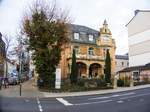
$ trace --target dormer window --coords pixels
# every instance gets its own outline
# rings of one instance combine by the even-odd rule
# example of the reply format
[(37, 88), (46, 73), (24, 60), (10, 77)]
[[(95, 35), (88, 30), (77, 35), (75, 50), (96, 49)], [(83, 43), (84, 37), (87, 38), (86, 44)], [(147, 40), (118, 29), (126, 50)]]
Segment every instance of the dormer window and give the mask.
[(74, 33), (74, 38), (75, 40), (79, 40), (79, 33)]
[(89, 35), (89, 41), (93, 41), (94, 38), (93, 35)]

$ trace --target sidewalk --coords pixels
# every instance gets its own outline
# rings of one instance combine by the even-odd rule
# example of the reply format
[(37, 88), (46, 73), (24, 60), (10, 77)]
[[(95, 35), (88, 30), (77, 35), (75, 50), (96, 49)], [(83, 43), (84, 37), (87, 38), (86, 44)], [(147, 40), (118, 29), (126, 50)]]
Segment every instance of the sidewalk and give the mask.
[(116, 89), (101, 90), (90, 91), (80, 92), (72, 92), (68, 93), (70, 92), (60, 93), (53, 93), (43, 92), (45, 98), (46, 97), (60, 97), (75, 96), (80, 96), (91, 95), (102, 94), (113, 93), (126, 91), (130, 90), (134, 90), (139, 89), (146, 88), (150, 87), (150, 84), (146, 84), (148, 85), (143, 85), (131, 87), (120, 87), (119, 89), (119, 87)]
[(9, 88), (2, 88), (2, 90), (0, 90), (0, 95), (1, 97), (43, 97), (43, 94), (39, 91), (37, 87), (35, 86), (34, 81), (33, 79), (30, 80), (25, 82), (21, 84), (22, 86), (21, 91), (22, 89), (21, 94), (21, 96), (20, 95), (20, 85), (9, 86)]
[(93, 95), (96, 94), (105, 94), (110, 93), (121, 92), (131, 90), (146, 88), (150, 87), (150, 84), (138, 86), (130, 87), (123, 87), (115, 89), (101, 90), (90, 91), (80, 92), (70, 92), (56, 93), (42, 92), (41, 93), (35, 85), (35, 81), (33, 79), (28, 81), (27, 81), (23, 83), (22, 84), (22, 95), (20, 96), (20, 86), (18, 85), (9, 87), (9, 88), (4, 89), (0, 90), (0, 96), (2, 97), (28, 97), (26, 98), (35, 97), (41, 97), (39, 98), (46, 97), (60, 97), (75, 96)]

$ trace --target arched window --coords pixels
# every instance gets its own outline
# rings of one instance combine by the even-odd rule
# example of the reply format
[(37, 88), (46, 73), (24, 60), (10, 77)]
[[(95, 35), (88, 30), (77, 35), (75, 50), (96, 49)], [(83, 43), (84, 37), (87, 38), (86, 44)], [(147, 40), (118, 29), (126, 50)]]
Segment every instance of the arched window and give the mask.
[(88, 50), (88, 54), (90, 55), (94, 55), (94, 50), (91, 46)]

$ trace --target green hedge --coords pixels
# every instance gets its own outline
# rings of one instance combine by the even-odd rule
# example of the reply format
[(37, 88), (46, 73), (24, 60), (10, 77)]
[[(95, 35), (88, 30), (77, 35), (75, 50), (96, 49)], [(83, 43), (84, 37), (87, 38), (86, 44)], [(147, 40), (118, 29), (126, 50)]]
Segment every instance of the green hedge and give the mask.
[(117, 86), (119, 87), (123, 87), (124, 85), (124, 81), (122, 79), (118, 79), (117, 82)]
[(117, 82), (117, 86), (120, 87), (129, 87), (130, 85), (130, 79), (127, 77), (126, 77), (122, 79), (118, 79)]
[(110, 89), (114, 88), (111, 86), (113, 85), (107, 86), (107, 82), (106, 84), (105, 80), (98, 78), (100, 79), (78, 79), (78, 80), (77, 84), (71, 84), (69, 79), (63, 79), (61, 85), (61, 89), (57, 90), (54, 88), (47, 88), (49, 87), (45, 88), (40, 88), (41, 91), (54, 92), (71, 92), (86, 91), (95, 90), (106, 89)]

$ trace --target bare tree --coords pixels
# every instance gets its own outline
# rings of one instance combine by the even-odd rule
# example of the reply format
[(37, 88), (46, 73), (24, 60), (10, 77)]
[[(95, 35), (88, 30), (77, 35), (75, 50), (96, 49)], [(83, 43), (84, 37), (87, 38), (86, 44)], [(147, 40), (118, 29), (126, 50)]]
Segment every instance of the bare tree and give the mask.
[(5, 54), (6, 52), (5, 60), (6, 68), (5, 69), (6, 73), (5, 75), (7, 78), (8, 74), (8, 65), (7, 60), (9, 56), (9, 49), (12, 45), (11, 46), (12, 38), (6, 34), (4, 34), (3, 37), (5, 44)]

